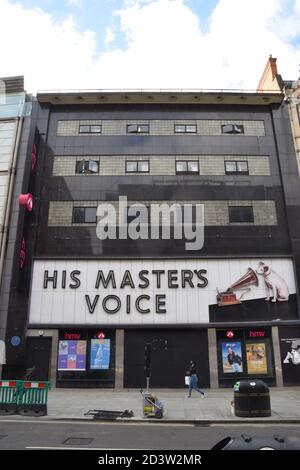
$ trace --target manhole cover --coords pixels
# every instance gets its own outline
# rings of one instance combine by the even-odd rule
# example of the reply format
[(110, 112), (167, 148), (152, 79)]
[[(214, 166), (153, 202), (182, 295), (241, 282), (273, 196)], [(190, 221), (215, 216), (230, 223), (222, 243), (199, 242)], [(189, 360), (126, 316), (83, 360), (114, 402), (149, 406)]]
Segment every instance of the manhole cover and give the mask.
[(88, 445), (95, 439), (91, 438), (69, 437), (61, 444), (66, 445)]

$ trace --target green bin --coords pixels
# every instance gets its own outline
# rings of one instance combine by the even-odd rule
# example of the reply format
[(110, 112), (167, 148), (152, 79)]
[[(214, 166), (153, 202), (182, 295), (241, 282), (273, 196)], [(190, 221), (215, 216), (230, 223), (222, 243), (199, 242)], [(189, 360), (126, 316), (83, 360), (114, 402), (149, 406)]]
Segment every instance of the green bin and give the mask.
[(51, 387), (51, 382), (24, 381), (20, 381), (20, 385), (18, 395), (17, 414), (25, 416), (43, 416), (47, 415), (47, 408), (48, 392)]
[(17, 413), (17, 401), (18, 393), (19, 381), (15, 380), (0, 380), (0, 416), (7, 415), (12, 415)]

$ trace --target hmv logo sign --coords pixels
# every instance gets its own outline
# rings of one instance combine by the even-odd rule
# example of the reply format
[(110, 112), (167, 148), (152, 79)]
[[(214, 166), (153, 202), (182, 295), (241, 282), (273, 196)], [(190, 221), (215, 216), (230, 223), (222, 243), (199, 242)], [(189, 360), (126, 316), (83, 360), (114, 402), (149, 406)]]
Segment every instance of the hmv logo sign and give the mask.
[(265, 330), (249, 330), (248, 336), (252, 338), (264, 338), (265, 336)]
[(66, 340), (79, 340), (81, 339), (81, 335), (80, 334), (70, 333), (65, 333), (64, 338)]

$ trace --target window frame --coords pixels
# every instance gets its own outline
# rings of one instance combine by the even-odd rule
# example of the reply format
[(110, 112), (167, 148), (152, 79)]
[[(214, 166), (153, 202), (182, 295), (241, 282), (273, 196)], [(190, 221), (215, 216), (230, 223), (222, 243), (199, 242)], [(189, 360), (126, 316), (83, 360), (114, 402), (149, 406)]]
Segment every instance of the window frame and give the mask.
[[(249, 175), (249, 168), (248, 161), (246, 160), (225, 160), (224, 162), (225, 174), (228, 175)], [(247, 168), (247, 170), (245, 171), (239, 171), (238, 168), (238, 164), (241, 163), (246, 164)], [(227, 163), (234, 164), (235, 164), (235, 170), (233, 171), (231, 171), (226, 168), (226, 164), (229, 164)]]
[[(78, 175), (99, 175), (100, 169), (100, 161), (95, 159), (83, 159), (81, 160), (76, 160), (75, 169), (75, 174)], [(90, 170), (89, 167), (90, 162), (98, 163), (97, 164), (97, 166), (98, 168), (96, 172)], [(79, 171), (78, 169), (80, 163), (83, 167), (83, 171)]]
[[(125, 174), (149, 174), (150, 172), (150, 160), (126, 160), (125, 163)], [(139, 170), (139, 163), (147, 163), (148, 167), (148, 169), (147, 171), (143, 171)], [(136, 165), (136, 170), (130, 171), (128, 171), (127, 167), (127, 163), (135, 163)]]
[[(89, 207), (75, 206), (73, 206), (72, 211), (72, 224), (96, 224), (97, 222), (97, 207), (92, 207), (94, 206)], [(88, 209), (92, 209), (95, 210), (95, 220), (92, 221), (86, 220), (86, 212)], [(79, 221), (75, 220), (75, 214), (76, 210), (84, 210), (84, 219), (83, 221)]]
[[(228, 216), (229, 224), (254, 224), (255, 221), (254, 216), (254, 210), (252, 205), (243, 206), (233, 205), (229, 205), (228, 208)], [(233, 215), (232, 211), (238, 209), (240, 213), (239, 215), (241, 214), (242, 210), (249, 209), (251, 210), (251, 217), (249, 217), (253, 220), (241, 220), (246, 217), (240, 217), (240, 220), (231, 220)]]
[[(149, 134), (150, 132), (150, 127), (149, 123), (144, 123), (142, 124), (127, 124), (126, 127), (126, 134), (130, 134), (128, 135), (135, 134)], [(147, 128), (147, 130), (141, 130), (139, 129), (143, 127)], [(130, 130), (131, 127), (137, 129), (135, 130)]]
[[(175, 160), (175, 171), (176, 175), (199, 175), (200, 171), (200, 169), (199, 160)], [(184, 171), (179, 171), (177, 168), (177, 163), (185, 163), (186, 165), (186, 170)], [(189, 163), (197, 163), (197, 167), (198, 167), (197, 171), (192, 171), (188, 169), (189, 165)]]
[[(102, 134), (102, 124), (79, 124), (79, 133), (80, 135), (85, 134), (94, 135), (98, 135)], [(100, 130), (96, 132), (91, 129), (96, 127), (100, 129)], [(88, 130), (86, 131), (82, 131), (81, 128), (84, 127), (88, 128)]]
[[(177, 134), (197, 134), (197, 124), (174, 124), (174, 133)], [(192, 131), (191, 130), (187, 130), (188, 127), (193, 127), (196, 129)], [(183, 129), (182, 131), (177, 129), (180, 127), (184, 128)]]
[[(221, 124), (221, 131), (222, 135), (244, 135), (245, 133), (244, 125), (243, 124), (229, 123), (227, 124)], [(233, 130), (225, 132), (223, 128), (231, 126)], [(235, 132), (236, 127), (241, 129), (241, 132)]]

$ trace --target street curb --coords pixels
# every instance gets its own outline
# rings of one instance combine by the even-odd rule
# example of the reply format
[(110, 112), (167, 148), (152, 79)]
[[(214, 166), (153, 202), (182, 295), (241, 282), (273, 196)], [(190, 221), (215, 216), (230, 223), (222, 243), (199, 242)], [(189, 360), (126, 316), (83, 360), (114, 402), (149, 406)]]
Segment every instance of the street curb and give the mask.
[(152, 424), (171, 425), (169, 424), (202, 426), (219, 425), (248, 424), (300, 424), (300, 418), (290, 419), (285, 418), (281, 419), (263, 419), (259, 418), (229, 419), (220, 420), (212, 419), (198, 419), (188, 420), (172, 419), (134, 418), (101, 419), (74, 417), (59, 417), (39, 416), (41, 417), (14, 415), (12, 416), (1, 416), (0, 420), (13, 422), (19, 420), (26, 421), (34, 419), (38, 422), (68, 422), (107, 423), (142, 424)]

